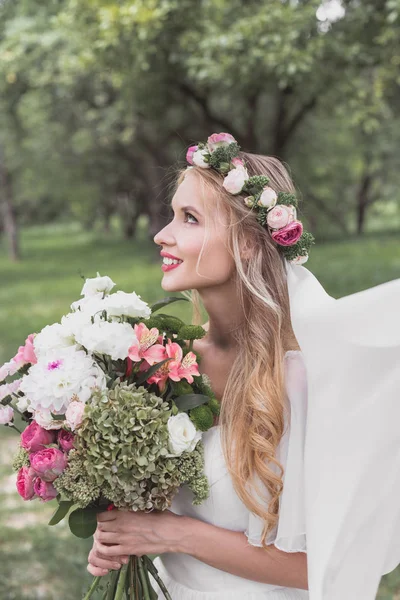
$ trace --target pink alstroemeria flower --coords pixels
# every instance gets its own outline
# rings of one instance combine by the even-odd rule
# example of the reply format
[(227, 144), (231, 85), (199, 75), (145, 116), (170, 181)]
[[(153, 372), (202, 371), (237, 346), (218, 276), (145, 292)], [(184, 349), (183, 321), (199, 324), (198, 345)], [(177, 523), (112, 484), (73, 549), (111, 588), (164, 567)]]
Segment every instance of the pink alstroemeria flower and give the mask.
[[(183, 358), (183, 352), (180, 345), (168, 339), (165, 349), (164, 357), (159, 361), (169, 358), (171, 359), (163, 365), (146, 381), (149, 383), (156, 383), (162, 393), (165, 388), (168, 377), (174, 381), (179, 381), (184, 378), (191, 384), (193, 381), (193, 375), (198, 376), (200, 375), (196, 361), (196, 355), (192, 352), (188, 352)], [(150, 367), (144, 361), (140, 367), (140, 371), (145, 371)]]
[(162, 336), (159, 335), (158, 329), (154, 327), (149, 330), (144, 323), (140, 323), (134, 325), (134, 330), (137, 340), (128, 350), (128, 356), (132, 361), (137, 362), (141, 361), (143, 358), (151, 366), (162, 361), (165, 357), (165, 347), (159, 342), (162, 342)]
[(27, 338), (24, 346), (20, 346), (17, 353), (13, 359), (16, 363), (21, 363), (21, 365), (24, 363), (37, 364), (37, 358), (35, 353), (34, 348), (33, 342), (36, 334), (30, 334)]

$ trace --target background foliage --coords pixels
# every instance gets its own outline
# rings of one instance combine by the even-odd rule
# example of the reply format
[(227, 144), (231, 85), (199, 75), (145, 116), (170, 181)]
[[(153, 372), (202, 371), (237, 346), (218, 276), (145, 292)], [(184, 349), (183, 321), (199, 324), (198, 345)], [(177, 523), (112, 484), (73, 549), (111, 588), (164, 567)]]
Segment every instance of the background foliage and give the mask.
[[(218, 131), (232, 132), (244, 150), (277, 156), (288, 164), (300, 194), (302, 219), (318, 240), (307, 266), (336, 298), (400, 277), (400, 159), (398, 151), (400, 134), (400, 0), (192, 0), (2, 0), (0, 8), (0, 364), (13, 355), (27, 335), (60, 318), (79, 295), (83, 278), (108, 273), (124, 291), (133, 289), (150, 303), (163, 296), (159, 257), (151, 239), (169, 218), (168, 199), (175, 166), (184, 164), (186, 147)], [(0, 498), (3, 508), (0, 517), (0, 596), (8, 600), (77, 600), (90, 579), (85, 569), (90, 542), (73, 539), (62, 525), (46, 528), (53, 504), (22, 502), (15, 493), (15, 478), (8, 465), (17, 441), (13, 432), (3, 429), (0, 438)], [(382, 578), (378, 599), (387, 600), (400, 597), (400, 569)], [(190, 320), (189, 305), (172, 305), (169, 312)]]

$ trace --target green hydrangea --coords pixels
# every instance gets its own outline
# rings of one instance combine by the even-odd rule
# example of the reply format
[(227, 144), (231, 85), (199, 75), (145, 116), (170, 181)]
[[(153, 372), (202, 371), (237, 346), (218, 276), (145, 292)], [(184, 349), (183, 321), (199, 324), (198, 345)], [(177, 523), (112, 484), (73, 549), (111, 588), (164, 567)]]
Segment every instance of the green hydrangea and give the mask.
[(118, 507), (125, 507), (135, 510), (163, 510), (169, 506), (180, 485), (180, 475), (177, 466), (178, 457), (167, 457), (169, 436), (167, 422), (172, 413), (171, 406), (160, 397), (148, 392), (143, 386), (139, 387), (124, 382), (117, 385), (105, 395), (95, 394), (91, 403), (87, 407), (84, 420), (76, 435), (76, 447), (85, 456), (84, 467), (102, 489), (107, 498)]
[(53, 483), (54, 487), (65, 499), (74, 501), (80, 508), (84, 508), (96, 500), (101, 496), (102, 490), (93, 476), (89, 474), (85, 467), (85, 461), (83, 456), (76, 450), (71, 450), (68, 455), (68, 464), (65, 470)]
[(26, 466), (30, 466), (29, 454), (28, 451), (21, 446), (19, 446), (18, 450), (13, 460), (12, 467), (14, 471), (18, 472), (22, 467)]
[(196, 445), (195, 449), (190, 453), (183, 453), (178, 459), (178, 466), (181, 484), (187, 484), (189, 488), (193, 491), (194, 497), (192, 501), (193, 505), (200, 505), (209, 495), (209, 483), (207, 478), (204, 474), (204, 445), (200, 440)]

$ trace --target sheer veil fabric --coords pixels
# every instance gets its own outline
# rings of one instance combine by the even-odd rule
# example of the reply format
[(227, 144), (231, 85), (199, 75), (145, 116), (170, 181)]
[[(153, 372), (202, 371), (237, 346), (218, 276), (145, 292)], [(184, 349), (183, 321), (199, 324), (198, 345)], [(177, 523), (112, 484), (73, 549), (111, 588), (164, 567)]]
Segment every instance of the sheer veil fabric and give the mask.
[(293, 329), (300, 345), (307, 372), (308, 392), (308, 408), (304, 459), (305, 495), (305, 513), (310, 600), (373, 600), (376, 596), (381, 576), (393, 570), (400, 562), (400, 278), (395, 280), (336, 300), (326, 292), (316, 277), (305, 266), (287, 265), (287, 276)]

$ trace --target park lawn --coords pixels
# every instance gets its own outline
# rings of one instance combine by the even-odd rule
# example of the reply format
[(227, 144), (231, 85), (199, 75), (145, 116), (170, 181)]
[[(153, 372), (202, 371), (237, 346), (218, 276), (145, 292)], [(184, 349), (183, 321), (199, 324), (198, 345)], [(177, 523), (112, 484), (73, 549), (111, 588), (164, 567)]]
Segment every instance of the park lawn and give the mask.
[[(162, 274), (157, 248), (147, 240), (144, 228), (140, 229), (138, 239), (131, 241), (120, 240), (117, 231), (107, 236), (97, 231), (85, 232), (77, 223), (29, 228), (22, 232), (22, 244), (23, 260), (17, 264), (10, 263), (4, 254), (0, 254), (0, 364), (11, 357), (28, 334), (60, 319), (69, 309), (71, 302), (79, 298), (84, 277), (94, 277), (97, 271), (112, 277), (118, 288), (128, 292), (134, 290), (150, 303), (166, 295), (160, 285)], [(46, 525), (54, 509), (54, 503), (24, 502), (15, 493), (15, 477), (9, 465), (17, 444), (17, 434), (2, 427), (0, 437), (0, 501), (3, 508), (0, 514), (0, 580), (1, 598), (9, 600), (78, 600), (91, 579), (86, 570), (86, 561), (91, 540), (79, 540), (68, 533), (68, 527), (63, 523), (51, 528)], [(359, 240), (354, 239), (316, 245), (306, 266), (313, 272), (332, 296), (341, 297), (400, 277), (400, 246), (397, 235), (385, 236), (374, 234)], [(400, 599), (400, 568), (382, 579), (377, 598), (381, 600)], [(169, 312), (189, 321), (191, 316), (190, 304), (184, 301), (170, 306)]]

